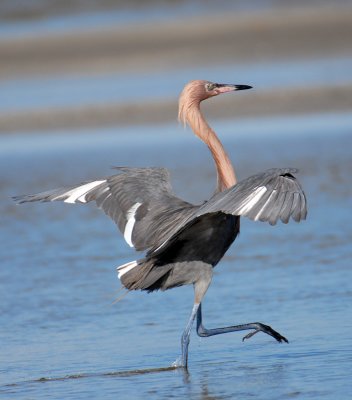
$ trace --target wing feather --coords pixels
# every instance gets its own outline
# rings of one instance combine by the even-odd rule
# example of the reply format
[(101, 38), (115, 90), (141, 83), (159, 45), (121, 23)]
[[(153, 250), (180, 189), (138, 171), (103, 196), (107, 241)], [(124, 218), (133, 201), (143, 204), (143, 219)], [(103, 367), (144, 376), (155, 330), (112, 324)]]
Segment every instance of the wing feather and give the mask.
[(218, 193), (203, 206), (198, 209), (197, 216), (205, 213), (221, 211), (235, 215), (244, 216), (254, 220), (266, 221), (273, 225), (275, 225), (279, 219), (286, 224), (291, 217), (297, 222), (306, 218), (307, 210), (305, 196), (300, 184), (293, 174), (298, 171), (295, 169), (285, 168), (287, 169), (271, 169), (265, 172), (254, 175), (242, 181), (225, 191)]
[(201, 206), (195, 209), (194, 212), (184, 219), (175, 224), (160, 246), (154, 247), (149, 251), (149, 255), (162, 251), (166, 248), (168, 243), (173, 240), (196, 220), (207, 214), (220, 212), (240, 216), (244, 216), (256, 221), (268, 222), (272, 225), (275, 225), (279, 219), (286, 224), (291, 217), (297, 222), (306, 218), (307, 210), (305, 195), (298, 181), (293, 174), (299, 171), (295, 169), (289, 168), (283, 169), (270, 169), (265, 172), (254, 175), (238, 183), (232, 187), (222, 192), (217, 193), (208, 201)]
[(282, 205), (281, 212), (280, 210), (281, 216), (281, 221), (286, 224), (288, 223), (290, 216), (292, 213), (291, 209), (292, 211), (293, 197), (294, 193), (290, 192), (286, 192), (286, 196), (284, 201)]
[(295, 192), (293, 193), (293, 197), (292, 210), (293, 210), (292, 214), (292, 218), (297, 222), (299, 222), (301, 218), (301, 194), (297, 192)]
[[(19, 203), (38, 201), (42, 202), (59, 201), (74, 203), (87, 203), (93, 201), (116, 223), (119, 229), (125, 236), (127, 242), (138, 250), (144, 250), (160, 244), (178, 219), (183, 219), (193, 212), (194, 206), (178, 198), (173, 194), (168, 171), (163, 168), (135, 168), (117, 167), (119, 173), (96, 181), (84, 182), (74, 186), (61, 188), (32, 195), (17, 196), (13, 199)], [(128, 225), (128, 235), (125, 229)]]
[(220, 212), (239, 216), (243, 216), (275, 225), (279, 219), (286, 224), (291, 218), (297, 222), (305, 219), (307, 214), (307, 205), (305, 195), (298, 181), (295, 177), (296, 169), (271, 169), (265, 172), (254, 175), (238, 183), (225, 191), (216, 194), (208, 201), (200, 206), (195, 206), (176, 197), (172, 192), (168, 170), (161, 168), (125, 168), (118, 168), (118, 174), (99, 180), (86, 182), (73, 186), (31, 195), (13, 197), (19, 203), (38, 201), (45, 202), (58, 200), (75, 203), (87, 203), (93, 201), (110, 217), (114, 220), (120, 230), (125, 236), (126, 240), (138, 250), (150, 249), (150, 254), (159, 250), (181, 231), (191, 225), (194, 220), (206, 214)]
[(269, 217), (268, 221), (270, 225), (275, 225), (280, 217), (281, 215), (281, 211), (286, 199), (287, 193), (286, 191), (282, 192), (279, 192), (279, 194), (275, 202), (273, 202), (268, 205)]
[(270, 208), (269, 209), (268, 204), (275, 202), (276, 202), (279, 195), (279, 191), (276, 189), (272, 189), (274, 190), (270, 192), (268, 191), (265, 203), (261, 204), (260, 205), (260, 209), (254, 208), (248, 216), (250, 218), (254, 220), (258, 220), (263, 222), (268, 220)]

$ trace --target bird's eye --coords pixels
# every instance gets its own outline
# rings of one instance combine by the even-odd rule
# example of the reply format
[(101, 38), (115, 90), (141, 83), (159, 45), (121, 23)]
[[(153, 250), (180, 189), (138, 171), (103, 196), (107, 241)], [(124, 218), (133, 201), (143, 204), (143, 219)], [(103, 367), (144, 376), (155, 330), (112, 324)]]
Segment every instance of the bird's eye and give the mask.
[(206, 85), (206, 89), (207, 91), (211, 91), (215, 89), (216, 88), (216, 84), (212, 83), (207, 83)]

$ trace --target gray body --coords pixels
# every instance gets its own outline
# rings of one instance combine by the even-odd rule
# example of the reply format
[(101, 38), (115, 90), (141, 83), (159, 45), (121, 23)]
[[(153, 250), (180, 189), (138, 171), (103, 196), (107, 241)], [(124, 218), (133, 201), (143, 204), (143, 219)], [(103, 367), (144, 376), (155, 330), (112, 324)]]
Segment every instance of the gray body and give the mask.
[(225, 214), (221, 212), (216, 212), (195, 218), (189, 226), (170, 239), (160, 252), (152, 252), (143, 259), (138, 261), (138, 268), (134, 268), (121, 277), (121, 281), (126, 288), (130, 289), (139, 289), (151, 291), (158, 290), (166, 290), (171, 288), (188, 284), (193, 284), (202, 278), (203, 270), (209, 266), (214, 267), (216, 266), (237, 236), (239, 232), (239, 217)]
[(252, 176), (242, 181), (238, 182), (231, 162), (220, 140), (208, 124), (200, 110), (200, 102), (227, 92), (250, 89), (249, 85), (220, 84), (202, 80), (194, 80), (186, 84), (179, 98), (179, 120), (185, 124), (189, 124), (195, 134), (208, 146), (213, 158), (217, 175), (217, 186), (215, 195), (202, 205), (193, 205), (180, 199), (173, 194), (167, 170), (160, 168), (118, 168), (118, 174), (105, 178), (34, 195), (15, 197), (19, 203), (35, 201), (62, 201), (70, 203), (84, 203), (95, 201), (98, 207), (114, 220), (129, 245), (140, 251), (146, 251), (145, 257), (118, 267), (118, 276), (125, 287), (129, 290), (164, 290), (187, 284), (193, 284), (195, 296), (193, 309), (181, 339), (182, 358), (178, 366), (187, 368), (190, 333), (195, 317), (197, 321), (197, 334), (202, 337), (244, 330), (252, 330), (243, 339), (249, 338), (258, 332), (263, 332), (273, 337), (279, 342), (287, 342), (287, 339), (267, 325), (257, 322), (221, 328), (207, 329), (202, 324), (201, 302), (211, 282), (213, 270), (239, 233), (240, 217), (244, 216), (254, 220), (268, 222), (273, 226), (279, 219), (286, 224), (291, 218), (298, 222), (306, 218), (307, 211), (305, 194), (294, 175), (297, 171), (293, 169), (273, 169)]
[[(195, 283), (193, 269), (197, 269), (196, 264), (214, 266), (218, 263), (238, 235), (241, 215), (275, 224), (280, 219), (286, 224), (291, 216), (296, 222), (306, 217), (306, 202), (304, 193), (293, 174), (297, 171), (293, 169), (272, 169), (245, 179), (227, 190), (215, 194), (210, 200), (199, 206), (193, 205), (180, 199), (173, 194), (167, 170), (162, 168), (118, 168), (120, 173), (109, 177), (73, 186), (36, 194), (14, 197), (20, 203), (38, 201), (68, 201), (78, 203), (87, 203), (92, 201), (115, 221), (121, 232), (125, 232), (128, 219), (128, 213), (134, 205), (140, 204), (134, 215), (134, 222), (131, 238), (133, 246), (138, 250), (148, 250), (145, 257), (137, 261), (138, 266), (125, 273), (121, 278), (122, 284), (129, 290), (141, 289), (149, 291), (164, 290), (177, 286)], [(86, 191), (78, 191), (94, 182), (99, 183)], [(71, 194), (76, 192), (81, 195), (76, 198)]]
[(305, 194), (293, 174), (298, 171), (291, 169), (272, 169), (248, 178), (221, 192), (215, 193), (213, 197), (201, 205), (193, 205), (180, 199), (173, 194), (167, 170), (160, 168), (118, 168), (119, 174), (97, 180), (33, 195), (18, 196), (13, 199), (20, 203), (38, 201), (62, 201), (72, 203), (87, 203), (93, 201), (109, 216), (113, 219), (129, 244), (139, 251), (146, 251), (145, 257), (120, 267), (126, 269), (120, 277), (122, 284), (129, 290), (164, 290), (193, 283), (195, 292), (195, 303), (188, 323), (181, 339), (182, 351), (182, 359), (179, 366), (187, 367), (189, 338), (193, 321), (197, 316), (197, 332), (199, 336), (210, 336), (223, 333), (249, 329), (255, 331), (245, 335), (245, 339), (261, 331), (273, 337), (280, 342), (288, 340), (268, 326), (257, 322), (222, 328), (206, 329), (202, 324), (201, 301), (212, 279), (212, 271), (238, 235), (240, 226), (240, 217), (244, 216), (254, 220), (267, 221), (273, 226), (279, 219), (286, 224), (291, 218), (298, 222), (306, 217), (307, 211)]

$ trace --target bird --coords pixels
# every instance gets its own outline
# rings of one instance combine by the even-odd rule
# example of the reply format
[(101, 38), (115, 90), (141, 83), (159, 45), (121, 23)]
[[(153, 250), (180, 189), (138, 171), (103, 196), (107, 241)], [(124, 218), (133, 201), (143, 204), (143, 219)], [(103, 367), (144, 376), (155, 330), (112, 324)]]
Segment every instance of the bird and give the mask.
[(286, 338), (266, 324), (255, 322), (210, 329), (205, 328), (202, 321), (202, 301), (212, 280), (214, 269), (239, 234), (241, 216), (275, 225), (279, 219), (285, 224), (291, 219), (298, 222), (307, 218), (307, 203), (305, 194), (295, 175), (299, 170), (292, 168), (272, 168), (238, 181), (232, 163), (216, 133), (207, 122), (201, 109), (201, 102), (225, 93), (251, 89), (248, 85), (214, 83), (206, 80), (193, 80), (185, 85), (179, 97), (179, 121), (185, 125), (189, 125), (197, 137), (206, 144), (214, 160), (217, 179), (213, 195), (201, 205), (195, 205), (181, 199), (174, 194), (170, 181), (170, 175), (167, 169), (158, 167), (116, 167), (116, 174), (99, 179), (31, 195), (13, 196), (16, 203), (62, 201), (66, 203), (83, 204), (94, 202), (116, 223), (126, 242), (137, 251), (144, 251), (143, 257), (117, 267), (117, 274), (123, 286), (129, 291), (140, 290), (150, 292), (159, 290), (163, 291), (185, 285), (193, 285), (194, 301), (190, 316), (181, 337), (181, 356), (176, 366), (188, 369), (188, 352), (191, 330), (196, 319), (196, 332), (201, 338), (236, 331), (250, 331), (242, 340), (248, 339), (259, 332), (272, 336), (278, 342), (289, 342)]

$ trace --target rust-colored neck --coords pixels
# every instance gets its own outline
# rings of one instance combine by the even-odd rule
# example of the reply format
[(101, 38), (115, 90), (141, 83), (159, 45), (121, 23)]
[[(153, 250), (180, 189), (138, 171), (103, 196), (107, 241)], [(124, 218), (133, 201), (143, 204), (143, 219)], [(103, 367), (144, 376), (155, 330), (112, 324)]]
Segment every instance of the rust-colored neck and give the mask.
[(236, 184), (237, 181), (234, 169), (230, 160), (222, 144), (216, 134), (207, 123), (200, 109), (200, 104), (195, 103), (189, 108), (186, 117), (187, 121), (196, 135), (207, 145), (214, 159), (217, 173), (217, 192), (222, 191)]

